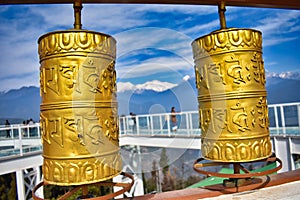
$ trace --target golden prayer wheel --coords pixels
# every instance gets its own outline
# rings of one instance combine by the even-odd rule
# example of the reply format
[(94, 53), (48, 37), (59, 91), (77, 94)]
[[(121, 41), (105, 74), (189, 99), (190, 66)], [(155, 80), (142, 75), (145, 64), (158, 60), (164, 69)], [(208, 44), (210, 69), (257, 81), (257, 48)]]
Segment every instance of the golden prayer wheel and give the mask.
[(196, 83), (198, 90), (199, 113), (201, 132), (201, 149), (203, 157), (209, 160), (224, 162), (245, 162), (259, 160), (269, 157), (271, 154), (271, 147), (269, 129), (268, 110), (266, 96), (264, 64), (262, 57), (262, 36), (261, 32), (251, 29), (224, 28), (201, 37), (197, 39), (192, 43), (195, 65)]
[(39, 46), (40, 70), (41, 113), (40, 115), (42, 131), (43, 153), (44, 161), (43, 166), (44, 182), (57, 185), (77, 185), (93, 183), (109, 179), (121, 173), (122, 161), (120, 156), (118, 134), (119, 133), (116, 94), (116, 73), (114, 68), (116, 53), (116, 43), (115, 39), (108, 35), (96, 32), (78, 29), (73, 29), (69, 30), (49, 33), (40, 37), (38, 41)]

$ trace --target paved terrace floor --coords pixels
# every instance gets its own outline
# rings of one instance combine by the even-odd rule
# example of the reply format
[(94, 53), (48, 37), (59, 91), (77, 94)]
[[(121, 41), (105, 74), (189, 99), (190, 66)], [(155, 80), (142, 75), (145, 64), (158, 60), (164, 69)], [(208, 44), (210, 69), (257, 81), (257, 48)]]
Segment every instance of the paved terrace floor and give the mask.
[[(261, 200), (277, 200), (281, 199), (288, 200), (300, 200), (300, 169), (292, 171), (260, 177), (257, 182), (247, 186), (243, 186), (238, 188), (225, 188), (222, 184), (217, 185), (209, 186), (198, 188), (186, 189), (147, 195), (131, 198), (130, 199), (139, 200), (195, 200), (199, 199), (222, 200), (254, 200), (252, 199)], [(130, 200), (126, 198), (122, 200)]]

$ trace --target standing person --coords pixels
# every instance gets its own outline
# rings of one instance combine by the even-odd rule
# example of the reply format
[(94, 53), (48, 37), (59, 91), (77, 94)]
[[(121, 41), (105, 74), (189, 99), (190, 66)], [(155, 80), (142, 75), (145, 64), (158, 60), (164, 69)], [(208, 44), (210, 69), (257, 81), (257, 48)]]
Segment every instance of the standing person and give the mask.
[(27, 125), (25, 119), (22, 124), (22, 132), (23, 136), (25, 136), (27, 131), (26, 128), (27, 130), (26, 125)]
[(29, 135), (32, 135), (33, 131), (34, 128), (32, 127), (34, 124), (34, 122), (32, 118), (30, 118), (28, 122), (29, 128)]
[(136, 115), (134, 113), (130, 112), (131, 120), (133, 121), (132, 126), (132, 130), (134, 134), (136, 131)]
[(34, 123), (33, 119), (31, 118), (30, 118), (28, 123), (29, 125), (33, 125)]
[(176, 114), (175, 107), (172, 107), (171, 110), (171, 131), (172, 131), (176, 132), (177, 130), (177, 119)]
[[(10, 129), (7, 129), (6, 131), (7, 135), (6, 136), (7, 138), (11, 137), (10, 133)], [(10, 127), (10, 124), (8, 120), (6, 120), (5, 125), (6, 127)]]

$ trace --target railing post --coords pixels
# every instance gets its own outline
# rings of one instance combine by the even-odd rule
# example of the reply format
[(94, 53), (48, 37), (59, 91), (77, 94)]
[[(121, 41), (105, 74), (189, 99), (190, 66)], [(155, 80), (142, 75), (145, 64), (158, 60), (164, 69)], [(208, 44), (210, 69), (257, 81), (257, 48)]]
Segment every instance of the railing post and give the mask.
[(35, 167), (36, 173), (36, 183), (42, 182), (41, 181), (41, 171), (39, 166), (37, 166)]
[(39, 125), (38, 123), (37, 130), (38, 137), (40, 137), (40, 123)]
[(278, 155), (278, 151), (279, 151), (278, 145), (279, 145), (277, 140), (277, 136), (273, 136), (273, 149), (274, 147), (273, 151), (275, 152), (275, 155)]
[(189, 113), (189, 121), (192, 135), (194, 133), (193, 128), (193, 122), (192, 113)]
[(279, 124), (278, 117), (277, 106), (274, 106), (274, 113), (275, 121), (275, 125), (277, 129), (279, 128)]
[(281, 117), (282, 127), (285, 128), (285, 119), (283, 105), (280, 105), (280, 111)]
[(297, 107), (297, 113), (298, 115), (297, 114), (298, 118), (298, 126), (300, 129), (300, 104), (298, 104)]
[(162, 119), (162, 115), (159, 115), (160, 131), (162, 135), (163, 133), (163, 126)]
[(150, 121), (149, 123), (149, 118), (150, 117), (146, 116), (146, 119), (148, 131), (150, 131), (150, 125), (149, 127)]
[(10, 125), (10, 126), (11, 139), (13, 139), (14, 138), (13, 125)]
[(289, 167), (290, 172), (291, 170), (295, 170), (295, 163), (293, 158), (292, 147), (292, 143), (291, 139), (292, 141), (291, 137), (288, 137), (288, 148), (287, 152), (288, 150), (288, 154), (287, 157), (288, 155)]
[(153, 117), (154, 116), (150, 115), (150, 123), (151, 135), (154, 135), (154, 130), (153, 121)]
[(126, 134), (126, 118), (124, 117), (122, 117), (123, 123), (123, 129), (125, 136)]
[(189, 137), (190, 135), (190, 131), (189, 122), (189, 118), (188, 113), (185, 113), (186, 123), (186, 127), (188, 135)]
[(140, 135), (140, 131), (139, 122), (139, 118), (140, 117), (136, 116), (136, 127), (137, 135)]
[(23, 156), (22, 140), (22, 136), (21, 127), (22, 126), (18, 125), (18, 129), (19, 143), (20, 155)]
[(119, 131), (119, 135), (123, 134), (122, 133), (121, 128), (122, 124), (121, 126), (122, 123), (121, 122), (121, 117), (118, 117)]
[(24, 180), (23, 171), (24, 170), (20, 169), (16, 171), (16, 176), (17, 192), (17, 197), (18, 197), (17, 199), (21, 200), (25, 198), (25, 193)]
[(126, 129), (129, 133), (129, 123), (130, 117), (128, 115), (126, 118)]
[(30, 138), (30, 129), (28, 123), (27, 126), (27, 138)]
[(168, 114), (167, 117), (167, 122), (168, 134), (169, 138), (171, 136), (171, 132), (170, 119), (171, 116)]

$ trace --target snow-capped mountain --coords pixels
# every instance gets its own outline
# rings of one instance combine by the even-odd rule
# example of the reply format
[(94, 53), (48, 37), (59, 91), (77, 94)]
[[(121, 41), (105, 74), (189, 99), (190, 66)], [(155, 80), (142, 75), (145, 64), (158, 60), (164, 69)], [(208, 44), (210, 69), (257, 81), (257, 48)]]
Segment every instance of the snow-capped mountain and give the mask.
[(136, 86), (129, 82), (118, 82), (117, 85), (117, 92), (132, 91), (136, 90)]
[[(145, 114), (149, 113), (157, 108), (160, 108), (166, 112), (169, 112), (171, 107), (175, 106), (177, 111), (198, 110), (197, 93), (194, 77), (186, 77), (182, 82), (177, 85), (175, 84), (157, 81), (153, 81), (138, 85), (134, 85), (128, 82), (127, 83), (121, 82), (118, 83), (118, 92), (117, 96), (118, 100), (118, 109), (120, 115), (125, 114), (126, 116), (129, 112), (133, 112), (137, 114)], [(0, 118), (20, 118), (25, 119), (32, 118), (37, 122), (39, 118), (40, 102), (39, 88), (35, 87), (23, 87), (23, 88), (12, 90), (5, 92), (0, 92)], [(267, 73), (267, 84), (266, 86), (268, 94), (268, 103), (271, 104), (293, 102), (300, 102), (300, 80), (281, 78), (286, 76), (275, 74), (271, 75)], [(286, 73), (286, 75), (293, 76), (290, 73)]]
[(177, 111), (184, 111), (197, 110), (198, 103), (197, 102), (197, 93), (195, 83), (195, 78), (187, 77), (181, 82), (175, 86), (163, 91), (155, 91), (150, 87), (150, 89), (146, 89), (135, 91), (125, 92), (118, 92), (118, 111), (120, 115), (127, 114), (131, 112), (138, 114), (146, 114), (154, 112), (170, 112), (171, 107), (175, 107)]
[(154, 81), (149, 81), (142, 84), (133, 85), (132, 83), (128, 82), (118, 82), (117, 85), (117, 91), (120, 92), (129, 91), (140, 92), (144, 90), (152, 90), (156, 92), (162, 92), (169, 89), (177, 86), (177, 84), (175, 84), (167, 82), (162, 82), (158, 80), (152, 80)]
[(289, 79), (300, 80), (300, 73), (298, 72), (292, 72), (288, 71), (286, 72), (277, 73), (273, 72), (266, 72), (266, 78), (276, 78)]

